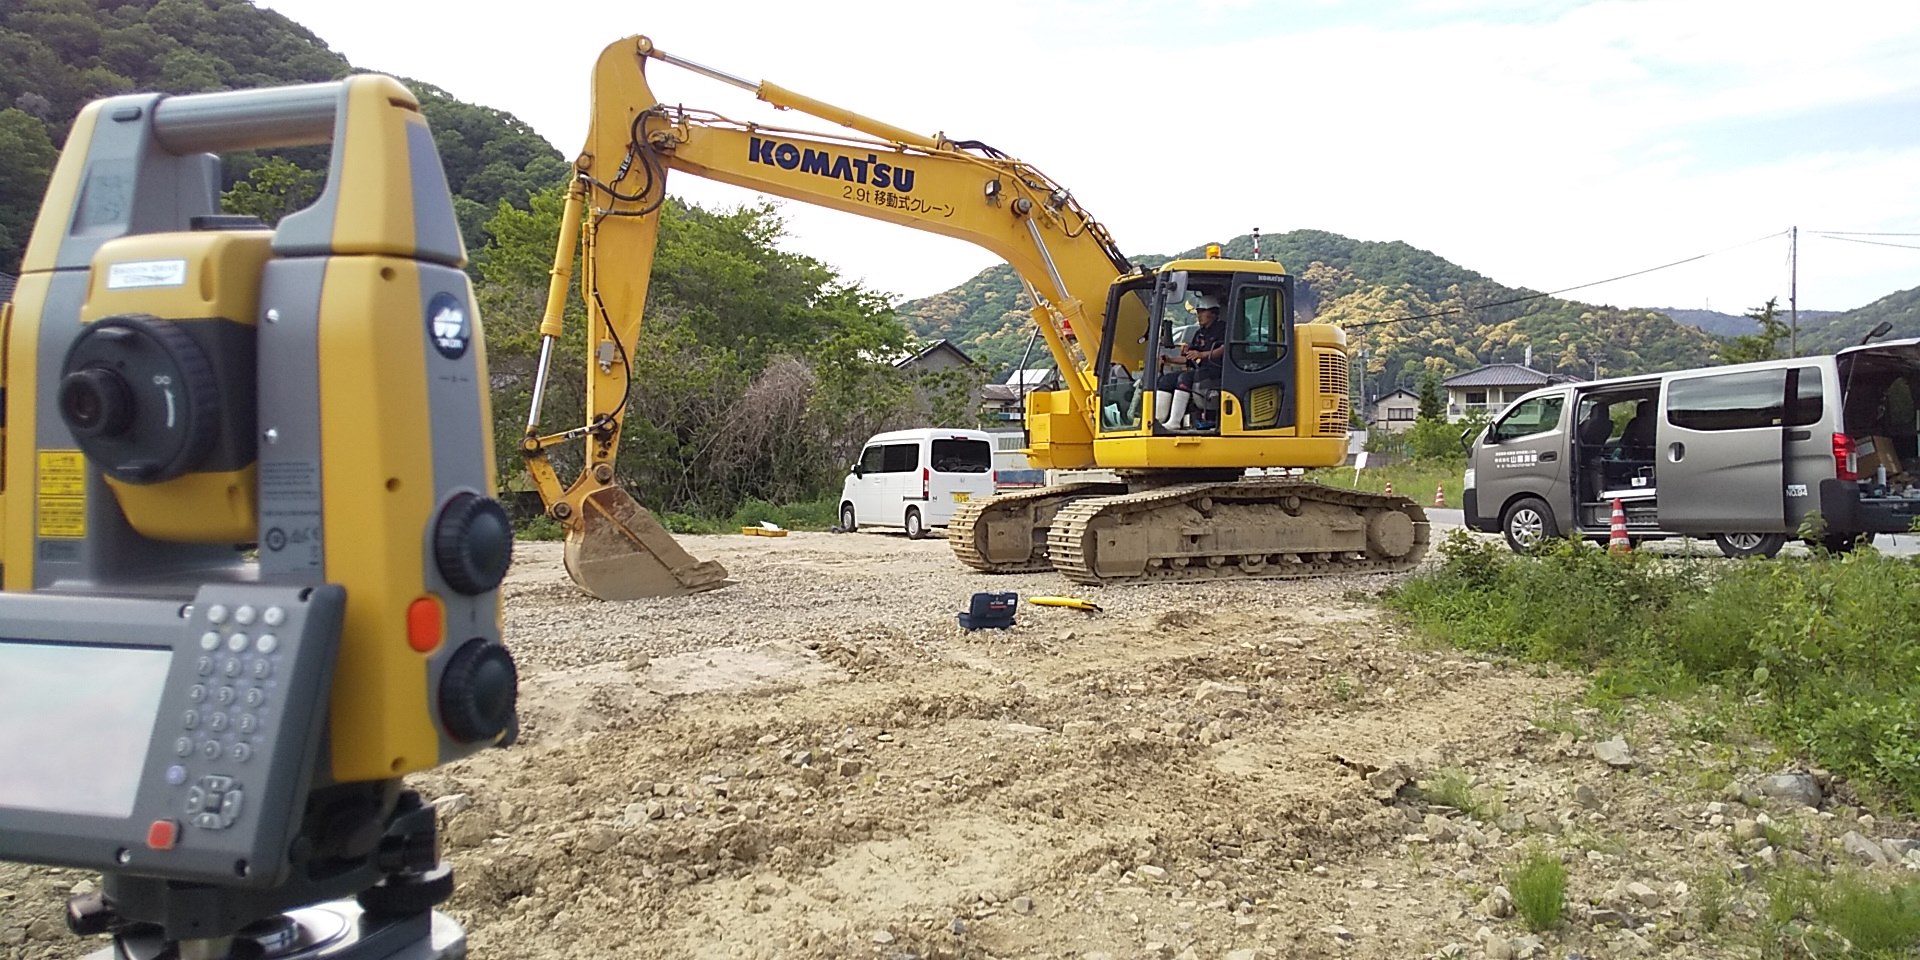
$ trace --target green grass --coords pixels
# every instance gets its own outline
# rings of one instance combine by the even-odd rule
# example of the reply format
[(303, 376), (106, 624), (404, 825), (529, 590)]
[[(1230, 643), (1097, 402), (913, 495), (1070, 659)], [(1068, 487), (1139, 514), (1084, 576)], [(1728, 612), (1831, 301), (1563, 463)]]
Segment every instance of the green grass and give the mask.
[(1518, 866), (1507, 873), (1506, 880), (1516, 909), (1531, 931), (1540, 932), (1557, 927), (1561, 921), (1564, 907), (1567, 876), (1564, 864), (1556, 857), (1536, 849)]
[(1912, 882), (1884, 886), (1857, 875), (1847, 874), (1836, 878), (1821, 889), (1814, 905), (1816, 919), (1847, 939), (1859, 955), (1869, 957), (1912, 957), (1920, 945), (1920, 883)]
[(1726, 874), (1721, 871), (1712, 871), (1699, 878), (1693, 885), (1696, 917), (1702, 928), (1710, 933), (1716, 932), (1725, 921), (1731, 900), (1731, 885)]
[(1446, 768), (1431, 778), (1418, 782), (1418, 789), (1421, 797), (1430, 803), (1455, 809), (1476, 819), (1485, 819), (1492, 810), (1492, 805), (1474, 790), (1471, 778), (1464, 770)]
[(829, 496), (810, 501), (777, 505), (759, 499), (749, 500), (725, 519), (700, 523), (703, 529), (684, 532), (717, 533), (737, 532), (741, 527), (758, 525), (764, 521), (773, 523), (785, 529), (800, 531), (824, 531), (837, 523), (838, 496)]
[(1895, 960), (1913, 957), (1920, 948), (1920, 881), (1906, 880), (1890, 881), (1848, 871), (1827, 879), (1807, 869), (1782, 869), (1767, 877), (1768, 903), (1760, 934), (1764, 956), (1859, 957), (1869, 960)]
[(1731, 563), (1677, 561), (1642, 552), (1618, 555), (1568, 542), (1526, 558), (1456, 532), (1441, 546), (1438, 566), (1413, 578), (1385, 598), (1430, 638), (1470, 650), (1565, 666), (1589, 675), (1588, 702), (1613, 716), (1630, 703), (1656, 697), (1697, 704), (1704, 716), (1694, 732), (1710, 740), (1751, 731), (1772, 738), (1783, 750), (1850, 777), (1877, 801), (1920, 812), (1920, 642), (1910, 625), (1920, 621), (1920, 563), (1863, 549), (1852, 554)]
[(1352, 467), (1334, 467), (1309, 470), (1305, 475), (1306, 479), (1336, 487), (1382, 493), (1387, 483), (1391, 482), (1396, 495), (1408, 497), (1423, 506), (1431, 506), (1437, 484), (1445, 490), (1445, 507), (1460, 509), (1464, 462), (1447, 460), (1426, 460), (1409, 462), (1383, 467), (1370, 467), (1357, 473)]

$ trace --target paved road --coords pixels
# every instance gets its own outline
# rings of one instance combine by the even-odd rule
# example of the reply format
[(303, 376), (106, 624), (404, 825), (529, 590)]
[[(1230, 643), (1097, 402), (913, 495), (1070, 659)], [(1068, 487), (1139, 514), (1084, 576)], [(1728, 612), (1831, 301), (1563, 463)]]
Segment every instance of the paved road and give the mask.
[[(1889, 536), (1884, 534), (1873, 542), (1882, 553), (1895, 556), (1920, 556), (1920, 536), (1912, 535)], [(1465, 525), (1462, 510), (1427, 507), (1426, 513), (1435, 530), (1435, 543), (1445, 536), (1445, 531)], [(1719, 556), (1719, 550), (1709, 541), (1695, 541), (1689, 544), (1683, 541), (1666, 541), (1655, 546), (1660, 552), (1685, 553), (1689, 555)], [(1802, 548), (1789, 544), (1788, 552), (1799, 552)]]

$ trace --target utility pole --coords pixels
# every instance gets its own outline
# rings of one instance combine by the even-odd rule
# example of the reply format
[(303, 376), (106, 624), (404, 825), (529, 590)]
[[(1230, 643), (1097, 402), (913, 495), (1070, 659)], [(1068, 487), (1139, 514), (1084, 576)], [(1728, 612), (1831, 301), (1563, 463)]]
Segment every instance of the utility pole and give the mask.
[(1365, 346), (1360, 346), (1355, 352), (1355, 357), (1359, 362), (1359, 375), (1357, 383), (1358, 392), (1356, 405), (1355, 409), (1359, 410), (1361, 420), (1365, 423), (1367, 410), (1366, 380), (1368, 351)]
[(1797, 339), (1797, 225), (1790, 228), (1790, 248), (1789, 255), (1790, 277), (1790, 291), (1789, 295), (1790, 309), (1790, 356), (1798, 358)]

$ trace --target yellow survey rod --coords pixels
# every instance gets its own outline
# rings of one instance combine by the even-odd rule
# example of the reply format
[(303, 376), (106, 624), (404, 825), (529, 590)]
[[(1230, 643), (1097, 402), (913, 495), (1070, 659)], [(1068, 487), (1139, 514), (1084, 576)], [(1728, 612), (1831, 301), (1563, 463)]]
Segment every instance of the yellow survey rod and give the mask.
[(1029, 596), (1027, 601), (1036, 605), (1068, 608), (1096, 612), (1102, 609), (1096, 604), (1083, 598), (1055, 596)]

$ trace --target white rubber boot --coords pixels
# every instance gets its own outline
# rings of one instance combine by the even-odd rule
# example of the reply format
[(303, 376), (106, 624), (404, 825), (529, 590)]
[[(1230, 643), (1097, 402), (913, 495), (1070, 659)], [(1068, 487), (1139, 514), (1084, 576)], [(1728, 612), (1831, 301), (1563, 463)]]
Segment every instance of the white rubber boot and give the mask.
[(1192, 396), (1190, 391), (1182, 390), (1174, 392), (1171, 412), (1164, 420), (1162, 425), (1168, 430), (1176, 430), (1181, 428), (1181, 422), (1185, 415)]
[(1155, 399), (1155, 408), (1154, 420), (1163, 421), (1167, 419), (1173, 403), (1174, 393), (1169, 391), (1156, 391), (1154, 395)]

